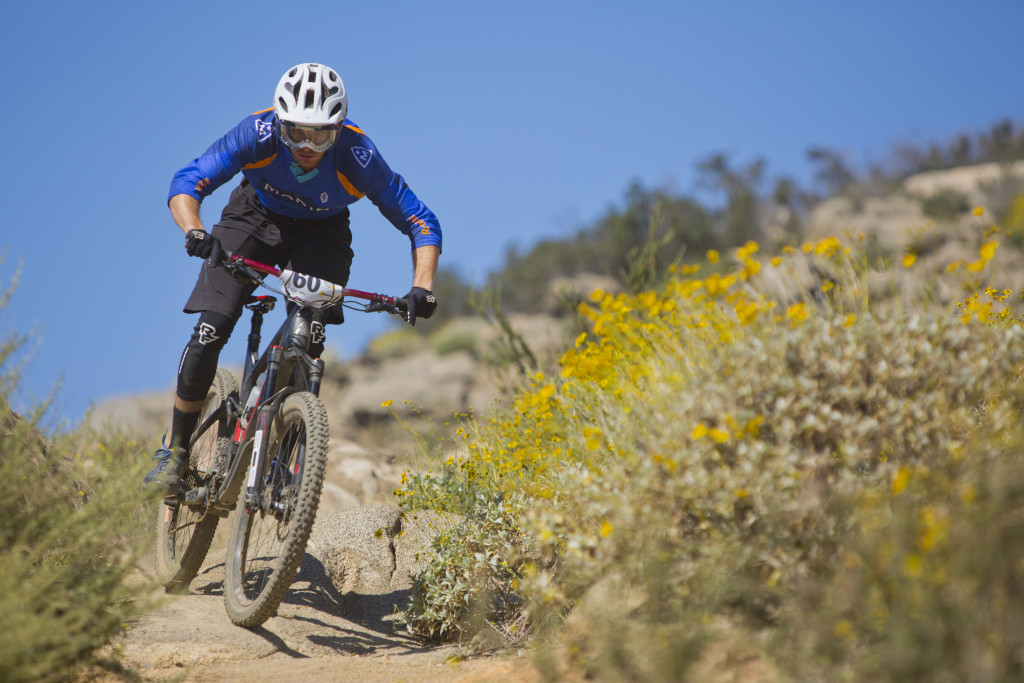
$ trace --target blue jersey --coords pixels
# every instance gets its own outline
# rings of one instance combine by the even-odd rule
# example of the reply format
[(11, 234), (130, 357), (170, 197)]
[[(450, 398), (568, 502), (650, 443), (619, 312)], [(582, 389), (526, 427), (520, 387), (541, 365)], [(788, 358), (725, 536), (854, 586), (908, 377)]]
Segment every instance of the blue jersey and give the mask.
[(272, 212), (294, 218), (313, 219), (335, 215), (365, 195), (392, 224), (411, 239), (414, 248), (427, 245), (441, 246), (441, 229), (436, 216), (419, 200), (400, 175), (392, 171), (369, 138), (352, 122), (346, 119), (340, 130), (337, 143), (329, 150), (314, 171), (306, 174), (296, 167), (289, 149), (279, 140), (273, 108), (249, 116), (190, 163), (174, 175), (168, 199), (179, 194), (187, 194), (200, 201), (240, 172), (251, 184), (263, 205)]

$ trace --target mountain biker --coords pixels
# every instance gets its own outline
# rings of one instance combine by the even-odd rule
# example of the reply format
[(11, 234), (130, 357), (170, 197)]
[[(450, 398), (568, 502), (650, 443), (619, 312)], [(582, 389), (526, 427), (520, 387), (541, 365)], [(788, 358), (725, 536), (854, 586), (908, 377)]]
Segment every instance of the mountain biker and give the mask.
[[(169, 498), (177, 493), (188, 462), (188, 444), (216, 371), (218, 358), (256, 285), (239, 283), (219, 263), (225, 250), (342, 285), (347, 284), (352, 258), (348, 205), (365, 196), (412, 242), (413, 282), (408, 295), (408, 322), (414, 325), (417, 318), (431, 318), (438, 302), (431, 291), (441, 249), (441, 228), (435, 215), (419, 200), (401, 176), (390, 169), (371, 140), (355, 123), (347, 119), (348, 97), (338, 73), (322, 64), (304, 63), (287, 70), (276, 87), (273, 108), (253, 113), (172, 177), (168, 202), (173, 219), (185, 234), (187, 254), (205, 259), (196, 283), (183, 311), (200, 315), (179, 362), (169, 442), (156, 452), (156, 464), (143, 481)], [(232, 192), (219, 222), (207, 233), (200, 219), (200, 205), (204, 198), (241, 171), (244, 179)], [(324, 347), (323, 325), (343, 322), (342, 310), (339, 304), (315, 317), (310, 353), (318, 358)]]

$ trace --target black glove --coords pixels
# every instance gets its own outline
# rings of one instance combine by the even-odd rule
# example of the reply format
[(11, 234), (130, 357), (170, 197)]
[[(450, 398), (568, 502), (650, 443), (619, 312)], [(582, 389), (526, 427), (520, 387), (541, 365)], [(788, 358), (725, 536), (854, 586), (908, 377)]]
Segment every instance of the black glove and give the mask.
[(186, 250), (189, 255), (209, 260), (212, 265), (219, 265), (223, 259), (224, 253), (223, 249), (218, 238), (207, 232), (201, 229), (192, 229), (186, 235)]
[(408, 311), (406, 315), (406, 319), (409, 324), (414, 326), (417, 318), (429, 319), (435, 311), (437, 306), (437, 299), (431, 291), (423, 288), (414, 286), (405, 296), (408, 306)]

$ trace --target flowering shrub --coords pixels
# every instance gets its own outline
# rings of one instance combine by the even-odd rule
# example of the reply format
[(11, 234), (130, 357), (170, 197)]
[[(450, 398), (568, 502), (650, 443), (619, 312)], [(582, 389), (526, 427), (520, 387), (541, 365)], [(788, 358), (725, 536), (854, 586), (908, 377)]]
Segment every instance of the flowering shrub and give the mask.
[[(510, 603), (526, 605), (524, 614), (535, 622), (576, 611), (579, 628), (566, 630), (574, 662), (588, 672), (631, 679), (676, 676), (699, 663), (702, 643), (745, 628), (779, 637), (761, 656), (777, 668), (814, 679), (825, 677), (831, 665), (880, 679), (920, 678), (927, 654), (923, 648), (894, 669), (890, 654), (917, 641), (941, 649), (941, 638), (963, 629), (962, 617), (988, 588), (963, 579), (971, 563), (954, 561), (953, 540), (970, 545), (972, 524), (1022, 512), (1022, 503), (1002, 488), (982, 486), (987, 464), (1008, 477), (1024, 395), (1017, 382), (1024, 364), (1024, 334), (1013, 308), (1014, 293), (990, 287), (961, 301), (957, 316), (924, 294), (914, 299), (870, 284), (874, 278), (896, 276), (865, 258), (857, 243), (830, 238), (787, 249), (764, 262), (751, 242), (727, 255), (708, 252), (716, 271), (701, 279), (696, 263), (679, 269), (661, 290), (614, 296), (597, 291), (578, 311), (590, 326), (562, 356), (557, 373), (537, 374), (519, 391), (511, 408), (484, 421), (466, 420), (437, 474), (412, 475), (398, 493), (406, 508), (434, 507), (467, 514), (466, 500), (517, 499), (487, 562), (516, 568), (460, 595), (502, 596), (477, 612), (499, 627)], [(1024, 643), (989, 628), (965, 635), (942, 664), (947, 670), (983, 660), (998, 675), (1010, 675), (996, 661), (1022, 662)], [(986, 273), (1000, 246), (991, 231), (979, 236), (978, 260), (916, 275), (967, 288)], [(1024, 563), (1004, 564), (994, 555), (996, 541), (1007, 541), (1017, 528), (979, 537), (997, 585), (986, 598), (1024, 582)], [(465, 536), (440, 538), (437, 557), (422, 579), (428, 583), (465, 562)], [(414, 602), (411, 622), (426, 634), (449, 633), (457, 615), (436, 610)], [(621, 631), (597, 639), (608, 612), (585, 607), (596, 601), (616, 605)], [(933, 606), (945, 580), (962, 587), (945, 612)], [(1003, 609), (1002, 628), (1024, 619), (1018, 601)], [(915, 258), (902, 258), (900, 271), (919, 269)], [(659, 658), (666, 651), (689, 653), (686, 660)], [(451, 491), (461, 491), (462, 510), (451, 507)], [(877, 658), (860, 656), (873, 643)]]

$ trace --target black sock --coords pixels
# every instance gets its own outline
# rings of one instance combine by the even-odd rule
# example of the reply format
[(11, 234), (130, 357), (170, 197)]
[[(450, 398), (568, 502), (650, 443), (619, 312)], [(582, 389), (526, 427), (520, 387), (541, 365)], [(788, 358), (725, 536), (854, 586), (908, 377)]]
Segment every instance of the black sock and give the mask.
[(173, 448), (179, 447), (188, 449), (191, 436), (198, 423), (201, 411), (186, 413), (175, 407), (172, 413), (172, 419), (170, 443), (169, 446)]

